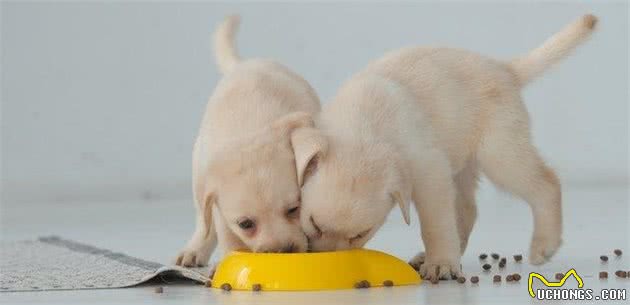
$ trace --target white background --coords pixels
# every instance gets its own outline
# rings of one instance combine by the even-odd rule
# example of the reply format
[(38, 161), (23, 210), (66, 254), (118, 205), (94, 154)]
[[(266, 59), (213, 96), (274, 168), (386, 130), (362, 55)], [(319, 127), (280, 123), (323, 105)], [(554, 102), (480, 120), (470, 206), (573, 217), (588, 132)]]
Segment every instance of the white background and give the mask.
[[(628, 162), (628, 5), (624, 2), (523, 2), (514, 5), (496, 2), (398, 3), (225, 4), (165, 2), (151, 3), (137, 1), (131, 4), (117, 2), (48, 4), (1, 2), (0, 83), (2, 106), (0, 240), (21, 240), (52, 234), (163, 264), (170, 263), (193, 230), (194, 222), (190, 191), (190, 150), (207, 99), (219, 77), (210, 50), (210, 34), (227, 13), (240, 13), (244, 19), (237, 39), (242, 55), (275, 58), (305, 76), (326, 102), (345, 79), (388, 50), (411, 45), (444, 45), (469, 49), (505, 60), (534, 48), (565, 25), (589, 11), (600, 18), (597, 33), (572, 56), (530, 85), (523, 93), (532, 118), (534, 141), (552, 166), (558, 170), (563, 184), (564, 244), (551, 262), (542, 266), (512, 263), (511, 254), (527, 255), (532, 225), (529, 207), (483, 183), (478, 198), (479, 218), (462, 261), (464, 274), (481, 276), (479, 285), (445, 282), (402, 288), (303, 293), (224, 293), (194, 285), (157, 283), (165, 288), (163, 295), (154, 293), (152, 285), (126, 289), (1, 294), (6, 304), (175, 304), (422, 304), (531, 304), (524, 276), (532, 270), (548, 276), (576, 267), (589, 289), (620, 288), (630, 291), (630, 280), (615, 279), (612, 274), (619, 269), (628, 270), (630, 248)], [(404, 226), (397, 209), (367, 246), (407, 260), (422, 249), (418, 221), (414, 216), (411, 227)], [(482, 273), (477, 254), (495, 252), (508, 257), (507, 268)], [(492, 284), (492, 274), (522, 273), (521, 283)], [(611, 278), (604, 282), (596, 278), (599, 271), (608, 271)], [(623, 258), (612, 258), (614, 248), (625, 250)], [(606, 265), (598, 261), (603, 253), (612, 256)]]
[(274, 58), (289, 66), (309, 80), (325, 102), (345, 79), (388, 50), (411, 45), (443, 45), (463, 48), (506, 59), (534, 48), (566, 24), (590, 11), (599, 17), (598, 32), (572, 56), (530, 85), (523, 93), (531, 114), (535, 142), (552, 167), (557, 169), (564, 184), (628, 184), (628, 6), (624, 2), (594, 1), (578, 3), (466, 3), (462, 2), (402, 4), (381, 3), (241, 4), (159, 2), (155, 3), (2, 3), (1, 57), (2, 121), (2, 205), (29, 201), (48, 202), (177, 199), (190, 200), (190, 161), (191, 147), (206, 101), (219, 77), (210, 49), (210, 35), (215, 26), (229, 13), (240, 13), (243, 21), (238, 41), (242, 55)]

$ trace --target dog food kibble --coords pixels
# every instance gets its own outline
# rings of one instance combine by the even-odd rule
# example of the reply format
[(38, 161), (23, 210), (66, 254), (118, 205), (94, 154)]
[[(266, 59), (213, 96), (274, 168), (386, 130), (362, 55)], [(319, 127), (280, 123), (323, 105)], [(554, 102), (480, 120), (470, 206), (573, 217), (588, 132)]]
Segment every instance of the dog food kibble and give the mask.
[(458, 277), (457, 280), (458, 283), (462, 284), (466, 282), (466, 278), (464, 277)]
[(207, 281), (203, 284), (207, 287), (211, 287), (212, 286), (212, 282), (209, 280)]
[(487, 263), (483, 265), (482, 268), (487, 271), (488, 270), (491, 268), (491, 265)]
[(562, 273), (556, 273), (555, 275), (555, 279), (558, 280), (562, 280), (562, 279), (564, 276), (564, 274)]
[(615, 272), (615, 275), (620, 278), (627, 278), (628, 276), (628, 275), (626, 271), (619, 270)]
[(261, 284), (253, 284), (252, 287), (252, 291), (261, 291), (262, 287)]
[(495, 275), (493, 278), (493, 282), (497, 283), (500, 282), (501, 282), (501, 276), (499, 275)]
[(475, 284), (479, 282), (479, 277), (477, 276), (472, 276), (470, 280), (472, 284), (473, 283)]
[(221, 285), (220, 288), (225, 291), (231, 291), (232, 288), (230, 284), (229, 283), (225, 283)]
[(604, 271), (600, 271), (602, 272), (599, 272), (599, 278), (602, 279), (607, 279), (608, 277), (608, 272)]
[(523, 256), (521, 254), (517, 254), (513, 256), (515, 261), (517, 262), (521, 262), (523, 258)]
[(385, 280), (383, 283), (383, 286), (388, 287), (392, 287), (394, 285), (393, 281), (389, 280)]
[(498, 263), (499, 268), (504, 268), (506, 265), (506, 261), (505, 261), (502, 259), (499, 263), (499, 265)]
[(163, 287), (156, 287), (154, 290), (154, 292), (159, 294), (163, 293)]
[(616, 249), (615, 248), (614, 253), (616, 256), (621, 256), (622, 254), (622, 250), (618, 249)]
[(483, 253), (479, 255), (479, 259), (484, 260), (488, 257), (488, 255), (484, 253)]
[(602, 262), (606, 262), (608, 261), (608, 257), (604, 255), (602, 255), (601, 257), (600, 255), (600, 259)]
[(516, 273), (511, 276), (513, 276), (513, 280), (516, 281), (520, 281), (521, 277), (521, 275), (517, 273)]
[(494, 260), (498, 260), (500, 258), (499, 254), (495, 253), (492, 253), (491, 256)]
[(370, 287), (370, 283), (366, 280), (363, 280), (356, 283), (355, 284), (355, 288), (359, 289), (368, 288)]
[(512, 282), (513, 280), (513, 275), (507, 275), (506, 277), (506, 281), (508, 282)]

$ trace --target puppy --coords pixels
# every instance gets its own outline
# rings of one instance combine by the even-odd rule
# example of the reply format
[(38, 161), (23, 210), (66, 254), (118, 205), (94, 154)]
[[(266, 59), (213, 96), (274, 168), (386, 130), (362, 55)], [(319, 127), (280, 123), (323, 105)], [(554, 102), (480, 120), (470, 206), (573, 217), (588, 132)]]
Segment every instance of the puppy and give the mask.
[(239, 20), (235, 16), (227, 19), (215, 32), (215, 53), (218, 65), (224, 75), (209, 100), (193, 150), (193, 190), (197, 211), (196, 228), (189, 242), (177, 257), (176, 264), (186, 266), (201, 266), (207, 263), (217, 243), (227, 252), (239, 249), (260, 252), (297, 252), (307, 250), (307, 240), (299, 223), (300, 203), (300, 188), (297, 181), (294, 151), (290, 136), (297, 130), (314, 126), (311, 114), (319, 111), (319, 100), (314, 91), (305, 80), (287, 68), (273, 61), (260, 59), (240, 60), (234, 45), (234, 36)]
[(420, 266), (420, 273), (427, 279), (452, 277), (460, 274), (460, 256), (465, 248), (476, 217), (475, 192), (479, 173), (483, 171), (494, 184), (526, 200), (532, 209), (534, 224), (530, 261), (534, 264), (541, 264), (550, 258), (560, 246), (562, 229), (560, 184), (555, 174), (544, 162), (530, 140), (528, 113), (521, 99), (520, 90), (542, 72), (564, 57), (591, 34), (597, 21), (594, 16), (588, 15), (569, 25), (538, 48), (524, 56), (505, 63), (462, 50), (443, 48), (408, 48), (392, 52), (373, 62), (343, 85), (332, 102), (325, 105), (316, 124), (320, 131), (308, 128), (299, 131), (296, 137), (313, 144), (298, 157), (298, 171), (303, 177), (301, 222), (314, 251), (322, 251), (362, 247), (382, 225), (393, 206), (399, 205), (405, 222), (409, 223), (409, 202), (413, 200), (420, 220), (426, 255), (418, 255), (410, 263)]

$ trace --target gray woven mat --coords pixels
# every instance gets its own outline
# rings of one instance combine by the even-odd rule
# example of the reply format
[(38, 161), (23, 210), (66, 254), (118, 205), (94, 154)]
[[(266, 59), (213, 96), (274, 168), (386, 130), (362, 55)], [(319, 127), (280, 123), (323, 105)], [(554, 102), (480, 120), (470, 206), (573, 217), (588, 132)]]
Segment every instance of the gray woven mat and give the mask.
[(109, 288), (127, 287), (139, 284), (161, 275), (167, 274), (202, 282), (208, 281), (206, 268), (188, 269), (175, 266), (165, 266), (161, 264), (147, 261), (121, 254), (53, 236), (31, 241), (0, 242), (0, 292), (17, 291), (62, 290)]

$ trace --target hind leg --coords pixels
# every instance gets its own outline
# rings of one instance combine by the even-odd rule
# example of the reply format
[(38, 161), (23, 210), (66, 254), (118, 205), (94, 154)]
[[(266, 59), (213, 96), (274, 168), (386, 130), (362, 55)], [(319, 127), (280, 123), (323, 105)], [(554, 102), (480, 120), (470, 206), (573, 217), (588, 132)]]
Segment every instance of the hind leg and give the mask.
[(478, 184), (478, 168), (475, 160), (471, 160), (464, 169), (463, 169), (455, 176), (454, 181), (457, 192), (455, 200), (456, 204), (458, 231), (460, 239), (460, 245), (461, 253), (463, 254), (467, 246), (469, 237), (477, 218), (477, 210), (475, 198), (476, 189)]
[(482, 170), (492, 182), (501, 188), (527, 201), (533, 213), (534, 227), (529, 259), (532, 264), (541, 264), (547, 261), (557, 250), (561, 244), (562, 226), (561, 195), (561, 187), (558, 179), (554, 172), (546, 165), (534, 146), (530, 142), (527, 114), (519, 100), (519, 107), (504, 111), (498, 110), (495, 117), (481, 144), (478, 154), (478, 160)]

